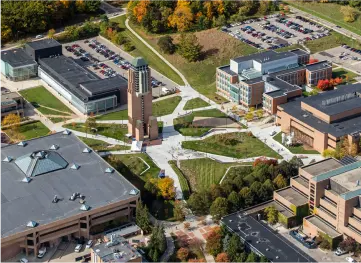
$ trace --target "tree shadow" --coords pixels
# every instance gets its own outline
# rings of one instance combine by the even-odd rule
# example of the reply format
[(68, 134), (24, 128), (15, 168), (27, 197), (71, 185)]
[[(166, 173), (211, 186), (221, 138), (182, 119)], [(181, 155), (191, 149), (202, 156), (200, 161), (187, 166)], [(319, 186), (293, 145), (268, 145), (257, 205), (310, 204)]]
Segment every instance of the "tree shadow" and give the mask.
[(200, 56), (200, 59), (198, 60), (204, 60), (218, 53), (219, 49), (217, 48), (212, 48), (210, 49), (209, 49), (205, 51), (202, 52)]

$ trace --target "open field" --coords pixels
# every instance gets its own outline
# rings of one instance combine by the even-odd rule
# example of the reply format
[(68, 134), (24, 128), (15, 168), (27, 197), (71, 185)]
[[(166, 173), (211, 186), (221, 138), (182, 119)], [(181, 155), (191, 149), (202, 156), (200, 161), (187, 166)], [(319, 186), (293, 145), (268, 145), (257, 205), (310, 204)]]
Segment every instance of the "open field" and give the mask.
[(214, 135), (203, 140), (191, 141), (182, 141), (182, 147), (188, 149), (220, 155), (232, 157), (241, 159), (260, 156), (264, 156), (276, 158), (282, 158), (282, 157), (261, 141), (257, 138), (253, 136), (250, 136), (246, 133), (234, 132), (236, 133), (232, 133), (220, 134)]
[(205, 107), (210, 106), (210, 104), (209, 103), (205, 101), (200, 98), (195, 98), (186, 102), (186, 103), (183, 109), (186, 110), (193, 110), (193, 109)]
[(334, 78), (341, 77), (339, 78), (347, 79), (347, 81), (352, 81), (355, 77), (359, 76), (357, 74), (347, 70), (343, 68), (336, 68), (338, 69), (333, 69), (332, 76)]
[(139, 57), (140, 56), (144, 58), (148, 62), (150, 66), (176, 83), (182, 85), (184, 84), (182, 80), (177, 73), (172, 70), (168, 65), (161, 60), (147, 47), (135, 36), (126, 28), (125, 24), (126, 16), (124, 15), (116, 18), (111, 19), (110, 21), (117, 22), (121, 30), (122, 34), (128, 38), (135, 47), (137, 48), (129, 53), (135, 57)]
[[(51, 132), (50, 131), (44, 124), (39, 121), (35, 121), (35, 122), (28, 123), (20, 125), (19, 130), (20, 139), (23, 140), (28, 140), (39, 137), (47, 135)], [(12, 140), (12, 132), (8, 129), (4, 129), (4, 132), (6, 132)]]
[(210, 127), (192, 127), (191, 123), (192, 124), (194, 117), (198, 116), (199, 117), (210, 117), (223, 118), (227, 118), (227, 115), (216, 109), (209, 109), (211, 110), (196, 111), (192, 113), (182, 117), (177, 118), (173, 120), (175, 129), (176, 130), (185, 136), (200, 136), (211, 129)]
[[(218, 103), (226, 101), (224, 98), (216, 94), (216, 67), (228, 64), (230, 58), (252, 54), (258, 51), (254, 48), (222, 32), (216, 28), (197, 32), (194, 32), (203, 48), (202, 51), (203, 52), (201, 60), (196, 62), (187, 62), (186, 60), (176, 53), (171, 55), (167, 54), (162, 54), (165, 58), (182, 72), (187, 79), (191, 86), (199, 92)], [(148, 34), (135, 25), (131, 24), (132, 28), (153, 47), (158, 51), (161, 52), (157, 44), (158, 39), (163, 35), (154, 35)], [(172, 34), (175, 43), (177, 43), (180, 34)]]
[(203, 189), (208, 189), (213, 184), (218, 184), (225, 173), (228, 167), (235, 165), (238, 163), (220, 163), (216, 161), (212, 160), (208, 158), (201, 158), (203, 159), (198, 159), (184, 160), (180, 161), (180, 169), (184, 175), (187, 179), (190, 185), (191, 191), (195, 191)]
[(79, 137), (80, 141), (81, 140), (90, 147), (94, 150), (99, 151), (97, 152), (108, 151), (129, 150), (130, 148), (129, 146), (119, 145), (112, 145), (105, 142), (104, 141), (91, 138)]
[(59, 100), (47, 90), (42, 86), (37, 87), (20, 91), (19, 92), (22, 96), (42, 113), (45, 115), (69, 115), (73, 113), (70, 109)]
[(186, 201), (188, 199), (191, 193), (188, 182), (186, 178), (180, 169), (177, 167), (176, 162), (177, 161), (172, 160), (168, 162), (177, 175), (179, 179), (181, 188), (183, 193), (183, 197)]
[[(155, 117), (171, 114), (175, 109), (181, 100), (181, 96), (176, 96), (153, 102), (152, 106), (153, 116), (157, 116)], [(95, 118), (98, 120), (127, 120), (128, 118), (128, 110), (119, 110), (121, 111), (117, 111), (100, 115)]]
[(313, 1), (310, 2), (306, 1), (285, 1), (290, 5), (296, 7), (296, 8), (325, 20), (349, 30), (357, 34), (361, 35), (361, 17), (356, 15), (356, 21), (349, 23), (344, 21), (343, 15), (340, 11), (341, 5), (334, 3), (330, 1), (326, 3), (321, 3)]
[[(101, 135), (123, 141), (129, 139), (126, 139), (125, 135), (128, 132), (127, 125), (117, 124), (102, 124), (98, 123), (97, 126), (97, 133)], [(63, 125), (64, 128), (66, 128), (85, 133), (88, 132), (88, 134), (94, 134), (88, 130), (86, 130), (84, 123), (74, 123), (70, 124)]]
[[(310, 150), (305, 149), (303, 145), (299, 145), (290, 147), (288, 147), (284, 145), (289, 151), (295, 154), (319, 154), (319, 152), (315, 150), (310, 149)], [(273, 139), (282, 144), (282, 134), (281, 132), (279, 133), (273, 137)]]

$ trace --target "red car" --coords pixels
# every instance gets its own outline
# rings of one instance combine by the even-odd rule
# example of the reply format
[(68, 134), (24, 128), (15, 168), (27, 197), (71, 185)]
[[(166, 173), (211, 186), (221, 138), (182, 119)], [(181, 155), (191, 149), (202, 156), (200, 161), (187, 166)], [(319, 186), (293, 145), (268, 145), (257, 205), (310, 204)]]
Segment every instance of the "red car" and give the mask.
[(72, 46), (73, 50), (74, 49), (81, 46), (77, 45), (79, 44), (75, 44), (73, 45)]
[(105, 70), (101, 70), (100, 73), (104, 75), (105, 74)]

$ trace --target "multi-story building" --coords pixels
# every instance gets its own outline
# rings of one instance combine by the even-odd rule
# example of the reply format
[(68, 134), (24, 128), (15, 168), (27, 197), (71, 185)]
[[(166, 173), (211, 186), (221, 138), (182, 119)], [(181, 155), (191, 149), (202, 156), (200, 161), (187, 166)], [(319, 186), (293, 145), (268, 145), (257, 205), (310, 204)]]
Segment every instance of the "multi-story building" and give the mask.
[(216, 82), (217, 92), (228, 99), (241, 105), (246, 109), (263, 105), (263, 108), (269, 113), (274, 115), (277, 111), (277, 106), (289, 100), (302, 95), (302, 85), (313, 85), (321, 79), (329, 79), (332, 75), (332, 65), (326, 61), (318, 62), (307, 66), (310, 57), (308, 53), (300, 49), (296, 49), (290, 51), (282, 52), (268, 51), (247, 56), (235, 58), (230, 60), (230, 65), (224, 66), (217, 68), (217, 76)]
[(38, 66), (35, 60), (24, 51), (24, 49), (19, 48), (15, 49), (7, 50), (1, 52), (1, 73), (7, 78), (13, 81), (19, 81), (28, 79), (37, 76), (37, 68)]
[(97, 154), (70, 132), (66, 130), (65, 131), (23, 142), (7, 145), (1, 148), (2, 163), (1, 168), (1, 213), (1, 257), (2, 261), (12, 258), (20, 252), (36, 256), (40, 247), (56, 247), (62, 240), (64, 241), (82, 237), (91, 239), (108, 226), (110, 221), (114, 221), (127, 223), (132, 221), (140, 194), (136, 188)]
[(112, 232), (104, 236), (104, 242), (96, 245), (92, 247), (91, 252), (91, 258), (92, 258), (91, 262), (95, 263), (118, 262), (142, 262), (142, 257), (140, 253), (136, 249), (132, 247), (124, 237), (117, 232)]
[(14, 92), (3, 91), (5, 92), (1, 92), (1, 119), (6, 116), (10, 114), (15, 114), (20, 116), (21, 118), (24, 117), (24, 99), (18, 93)]
[(356, 84), (352, 85), (343, 85), (332, 91), (328, 91), (324, 93), (286, 103), (278, 106), (277, 117), (277, 124), (281, 126), (281, 130), (286, 133), (293, 133), (294, 139), (308, 145), (321, 152), (327, 149), (336, 149), (337, 145), (343, 138), (348, 139), (350, 144), (355, 143), (357, 147), (359, 145), (361, 129), (361, 84)]
[(157, 139), (158, 137), (158, 124), (156, 118), (152, 116), (152, 96), (150, 68), (144, 59), (140, 57), (138, 57), (131, 62), (131, 66), (128, 71), (128, 132), (139, 141), (143, 141), (144, 135), (148, 135), (150, 140)]
[(274, 192), (274, 202), (275, 206), (280, 212), (281, 221), (285, 223), (288, 227), (293, 227), (299, 223), (303, 223), (302, 231), (309, 236), (326, 235), (332, 239), (335, 247), (338, 241), (342, 240), (342, 236), (350, 236), (361, 244), (361, 161), (351, 158), (344, 159), (340, 161), (330, 158), (315, 163), (300, 167), (298, 176), (291, 178), (290, 186)]

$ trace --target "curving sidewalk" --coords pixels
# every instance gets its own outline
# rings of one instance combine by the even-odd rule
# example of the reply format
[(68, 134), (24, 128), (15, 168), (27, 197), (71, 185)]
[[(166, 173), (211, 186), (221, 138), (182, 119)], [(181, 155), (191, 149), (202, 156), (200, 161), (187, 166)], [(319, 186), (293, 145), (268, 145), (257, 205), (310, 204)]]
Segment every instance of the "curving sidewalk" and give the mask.
[(125, 24), (128, 30), (129, 30), (144, 44), (163, 61), (179, 75), (182, 79), (186, 86), (189, 86), (189, 84), (187, 80), (183, 74), (175, 67), (169, 62), (156, 50), (150, 45), (141, 37), (129, 26), (129, 18), (127, 18), (125, 22)]

